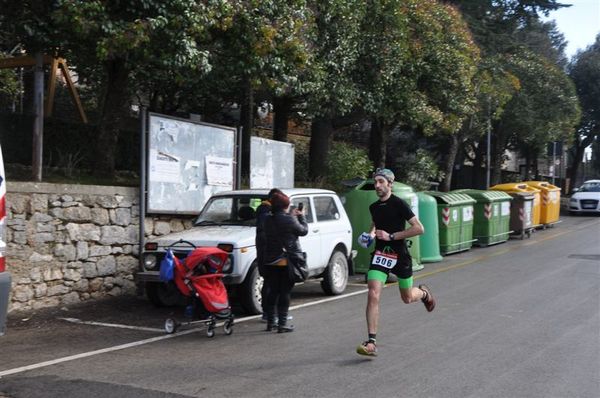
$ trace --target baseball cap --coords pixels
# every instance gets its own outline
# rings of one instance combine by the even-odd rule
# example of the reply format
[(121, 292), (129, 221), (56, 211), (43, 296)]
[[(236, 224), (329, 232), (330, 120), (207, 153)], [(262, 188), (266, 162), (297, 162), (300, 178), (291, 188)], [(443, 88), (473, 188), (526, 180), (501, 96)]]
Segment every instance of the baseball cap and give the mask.
[(373, 174), (373, 178), (376, 178), (377, 176), (381, 176), (388, 180), (390, 182), (394, 182), (395, 177), (394, 173), (390, 170), (386, 168), (377, 168)]

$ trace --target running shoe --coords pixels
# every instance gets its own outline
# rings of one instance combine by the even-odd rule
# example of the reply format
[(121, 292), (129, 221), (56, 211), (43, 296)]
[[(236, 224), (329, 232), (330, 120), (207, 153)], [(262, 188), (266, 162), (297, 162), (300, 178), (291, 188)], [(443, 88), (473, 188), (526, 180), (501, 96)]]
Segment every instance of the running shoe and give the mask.
[[(356, 350), (357, 353), (361, 355), (368, 356), (377, 356), (377, 350), (376, 343), (367, 340), (359, 345)], [(368, 344), (372, 344), (374, 348), (372, 351), (368, 350)]]
[(434, 310), (436, 303), (436, 301), (432, 294), (430, 290), (427, 286), (423, 284), (424, 285), (419, 285), (419, 289), (427, 293), (427, 294), (426, 298), (423, 298), (422, 301), (424, 304), (428, 312), (430, 312)]

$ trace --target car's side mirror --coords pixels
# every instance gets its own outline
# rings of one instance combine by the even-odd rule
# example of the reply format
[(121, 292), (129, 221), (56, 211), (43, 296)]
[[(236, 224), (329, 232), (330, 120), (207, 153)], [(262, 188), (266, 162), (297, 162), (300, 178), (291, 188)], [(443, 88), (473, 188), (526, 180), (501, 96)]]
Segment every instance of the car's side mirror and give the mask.
[(579, 189), (581, 188), (573, 188), (572, 192), (575, 193), (581, 190)]

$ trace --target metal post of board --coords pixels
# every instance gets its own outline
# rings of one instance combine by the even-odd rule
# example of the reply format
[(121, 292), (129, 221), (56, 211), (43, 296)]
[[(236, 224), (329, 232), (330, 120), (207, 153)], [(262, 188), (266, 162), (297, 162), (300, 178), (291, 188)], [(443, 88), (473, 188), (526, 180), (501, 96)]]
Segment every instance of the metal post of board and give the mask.
[(42, 182), (43, 153), (43, 140), (44, 118), (44, 80), (43, 59), (43, 55), (40, 51), (35, 54), (34, 83), (34, 111), (35, 116), (33, 125), (32, 152), (32, 177), (35, 182)]
[(147, 161), (146, 157), (147, 121), (147, 110), (143, 105), (140, 109), (140, 178), (139, 201), (139, 245), (138, 256), (140, 268), (141, 270), (144, 262), (142, 254), (145, 243), (145, 226), (146, 204), (146, 165)]
[(243, 127), (239, 126), (237, 130), (236, 143), (236, 163), (235, 174), (234, 189), (240, 189), (241, 185), (241, 179), (242, 157), (242, 139)]

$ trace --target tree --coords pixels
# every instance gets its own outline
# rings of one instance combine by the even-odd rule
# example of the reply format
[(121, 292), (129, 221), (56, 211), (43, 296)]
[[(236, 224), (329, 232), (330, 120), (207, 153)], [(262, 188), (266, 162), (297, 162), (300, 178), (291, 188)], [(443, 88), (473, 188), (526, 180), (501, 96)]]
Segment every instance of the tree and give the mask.
[(520, 88), (520, 82), (518, 78), (503, 67), (504, 63), (502, 55), (484, 57), (479, 63), (477, 72), (473, 79), (474, 90), (477, 102), (475, 107), (476, 111), (465, 120), (458, 135), (462, 140), (463, 154), (474, 164), (472, 186), (477, 186), (480, 180), (478, 172), (483, 164), (487, 143), (486, 137), (491, 125), (501, 117), (507, 103)]
[(358, 56), (358, 44), (361, 36), (360, 23), (364, 15), (365, 2), (358, 0), (327, 0), (325, 1), (312, 1), (308, 4), (315, 18), (314, 32), (311, 36), (312, 64), (303, 76), (303, 84), (297, 92), (303, 99), (304, 111), (311, 121), (311, 137), (309, 151), (309, 176), (314, 179), (325, 176), (327, 168), (327, 156), (334, 128), (338, 121), (356, 109), (360, 93), (355, 80), (356, 64)]
[[(516, 76), (513, 66), (516, 59), (530, 59), (532, 54), (537, 54), (537, 58), (549, 60), (541, 63), (563, 66), (565, 61), (563, 49), (565, 45), (564, 37), (558, 32), (554, 23), (544, 23), (540, 21), (540, 14), (547, 15), (550, 11), (569, 6), (553, 0), (449, 0), (460, 8), (472, 32), (475, 40), (481, 50), (484, 68), (488, 70), (492, 65), (497, 74), (492, 85), (499, 84), (498, 100), (493, 100), (493, 90), (478, 96), (478, 120), (469, 120), (467, 130), (474, 132), (490, 123), (493, 128), (494, 150), (492, 155), (497, 169), (501, 164), (504, 152), (509, 143), (514, 145), (518, 142), (505, 134), (511, 135), (504, 128), (503, 121), (510, 120), (511, 115), (506, 113), (502, 104), (510, 100), (511, 93), (516, 94), (515, 88), (521, 90), (522, 79), (526, 75)], [(476, 171), (483, 158), (483, 142), (472, 146)], [(540, 145), (536, 143), (528, 148), (537, 153)], [(536, 61), (540, 74), (546, 68)], [(501, 171), (494, 169), (494, 178), (498, 179)], [(477, 134), (472, 134), (471, 142), (478, 141)], [(529, 109), (530, 116), (536, 113), (537, 109)], [(551, 75), (558, 78), (554, 68)], [(529, 130), (524, 129), (520, 134), (526, 134)], [(549, 139), (549, 135), (543, 139), (538, 136), (542, 141)], [(568, 85), (560, 85), (568, 91)], [(532, 94), (528, 89), (522, 92)], [(520, 95), (520, 100), (524, 100), (524, 95)], [(506, 114), (500, 119), (500, 113)], [(545, 87), (538, 87), (542, 92)], [(528, 157), (536, 156), (533, 152)]]
[[(573, 145), (572, 147), (573, 155), (569, 170), (569, 177), (572, 184), (576, 184), (578, 168), (582, 161), (586, 148), (596, 141), (594, 148), (598, 148), (598, 144), (600, 133), (600, 33), (596, 38), (595, 42), (584, 50), (576, 55), (569, 66), (569, 75), (573, 79), (582, 109), (582, 116), (580, 124), (574, 133)], [(598, 159), (600, 153), (596, 153)]]
[[(382, 166), (387, 163), (386, 156), (387, 141), (390, 131), (400, 125), (419, 130), (430, 136), (438, 134), (451, 138), (458, 130), (464, 118), (472, 112), (473, 94), (471, 80), (476, 69), (478, 50), (472, 41), (468, 30), (460, 15), (453, 7), (442, 5), (434, 1), (415, 1), (391, 1), (370, 3), (367, 16), (363, 22), (363, 36), (361, 41), (360, 80), (362, 95), (361, 104), (371, 119), (370, 156), (375, 166)], [(454, 145), (449, 156), (453, 164), (457, 144)]]
[(571, 135), (580, 118), (580, 111), (573, 83), (563, 71), (542, 57), (525, 50), (520, 53), (507, 57), (506, 69), (520, 80), (520, 88), (507, 104), (501, 118), (493, 123), (494, 139), (492, 158), (493, 169), (492, 178), (492, 185), (499, 183), (504, 150), (512, 143), (518, 142), (527, 145), (533, 149), (535, 159), (547, 142), (561, 140), (567, 140)]
[(213, 48), (212, 71), (207, 77), (207, 91), (215, 94), (222, 104), (235, 103), (241, 106), (240, 124), (243, 128), (242, 149), (242, 173), (248, 176), (249, 168), (250, 143), (256, 106), (256, 93), (264, 94), (267, 98), (280, 94), (284, 87), (298, 85), (298, 76), (308, 65), (309, 61), (306, 34), (311, 29), (312, 17), (305, 0), (233, 1), (233, 14), (225, 27), (220, 27), (212, 31)]
[(190, 2), (183, 0), (156, 0), (111, 2), (96, 0), (81, 2), (72, 0), (17, 2), (2, 0), (0, 4), (4, 14), (3, 27), (12, 31), (16, 40), (24, 45), (28, 52), (41, 51), (62, 56), (72, 61), (82, 76), (97, 74), (102, 80), (103, 92), (99, 100), (101, 109), (98, 125), (94, 174), (101, 176), (114, 176), (116, 145), (121, 121), (126, 113), (132, 91), (130, 79), (135, 70), (159, 58), (163, 69), (187, 67), (201, 74), (209, 69), (208, 53), (197, 45), (204, 40), (208, 28), (227, 17), (231, 7), (228, 1), (216, 0), (209, 2)]

